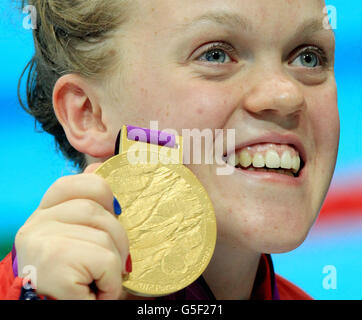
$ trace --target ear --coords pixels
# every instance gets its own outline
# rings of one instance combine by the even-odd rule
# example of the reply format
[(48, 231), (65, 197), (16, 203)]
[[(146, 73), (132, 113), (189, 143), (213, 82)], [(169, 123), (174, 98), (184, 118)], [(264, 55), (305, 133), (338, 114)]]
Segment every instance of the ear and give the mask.
[(53, 106), (56, 117), (62, 126), (64, 130), (68, 140), (73, 147), (80, 152), (96, 158), (106, 158), (112, 156), (114, 152), (114, 134), (111, 129), (111, 126), (102, 119), (102, 107), (94, 84), (75, 74), (69, 74), (59, 78), (54, 87), (53, 94)]

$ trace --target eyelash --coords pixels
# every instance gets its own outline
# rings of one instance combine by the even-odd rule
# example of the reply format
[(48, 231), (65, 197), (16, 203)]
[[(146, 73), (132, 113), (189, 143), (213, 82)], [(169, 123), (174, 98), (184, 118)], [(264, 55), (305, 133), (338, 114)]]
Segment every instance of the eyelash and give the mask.
[[(324, 50), (318, 47), (310, 45), (306, 46), (301, 46), (293, 51), (298, 53), (298, 55), (294, 54), (293, 55), (294, 59), (290, 61), (290, 63), (294, 61), (297, 57), (305, 53), (311, 52), (317, 54), (318, 57), (320, 61), (322, 67), (327, 65), (329, 61), (327, 55)], [(232, 55), (236, 54), (235, 53), (235, 49), (230, 45), (226, 43), (222, 42), (216, 42), (218, 43), (213, 43), (206, 48), (203, 52), (198, 58), (199, 59), (208, 52), (214, 50), (223, 50), (230, 55), (231, 61), (232, 59)]]
[(312, 53), (316, 54), (319, 59), (321, 66), (322, 67), (326, 66), (329, 62), (327, 55), (324, 50), (318, 47), (310, 45), (306, 45), (308, 46), (301, 46), (293, 51), (299, 53), (296, 55), (293, 54), (293, 61), (292, 59), (289, 63), (293, 62), (297, 57), (303, 54), (308, 53)]
[[(210, 51), (217, 50), (222, 50), (229, 54), (229, 56), (235, 54), (235, 49), (230, 45), (224, 42), (218, 42), (216, 43), (211, 43), (202, 53), (198, 58), (199, 59), (204, 55)], [(231, 56), (230, 58), (232, 58)]]

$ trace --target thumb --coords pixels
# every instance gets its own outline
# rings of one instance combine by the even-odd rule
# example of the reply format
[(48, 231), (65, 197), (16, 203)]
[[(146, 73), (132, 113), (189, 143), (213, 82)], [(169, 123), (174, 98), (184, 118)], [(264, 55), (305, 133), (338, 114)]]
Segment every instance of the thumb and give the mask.
[[(108, 183), (110, 193), (113, 195), (113, 199), (112, 204), (110, 207), (108, 205), (104, 204), (103, 205), (105, 209), (111, 213), (117, 218), (119, 214), (118, 211), (117, 209), (116, 211), (115, 203), (120, 207), (119, 203), (118, 202), (113, 194), (112, 190)], [(92, 163), (86, 167), (83, 173), (84, 174), (91, 174), (99, 168), (103, 163)], [(104, 178), (98, 177), (102, 179)]]
[(102, 163), (93, 163), (89, 165), (88, 165), (84, 171), (83, 173), (93, 173), (96, 169), (102, 165)]

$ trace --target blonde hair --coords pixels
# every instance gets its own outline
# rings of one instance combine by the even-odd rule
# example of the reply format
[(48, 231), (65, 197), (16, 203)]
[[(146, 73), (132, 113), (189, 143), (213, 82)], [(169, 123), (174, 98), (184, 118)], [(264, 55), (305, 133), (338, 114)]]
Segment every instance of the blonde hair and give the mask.
[[(55, 116), (52, 104), (53, 89), (56, 82), (61, 76), (71, 73), (76, 73), (86, 78), (101, 79), (115, 67), (119, 59), (117, 52), (111, 47), (112, 37), (119, 27), (127, 18), (129, 0), (21, 0), (21, 6), (32, 5), (36, 8), (36, 27), (33, 32), (35, 51), (34, 55), (25, 68), (19, 80), (18, 89), (18, 96), (21, 106), (35, 118), (35, 125), (40, 124), (43, 130), (54, 136), (57, 148), (62, 152), (65, 157), (73, 162), (75, 166), (83, 170), (86, 164), (85, 155), (74, 149), (68, 141), (62, 127)], [(20, 92), (21, 82), (28, 69), (26, 89), (27, 106), (23, 103)]]

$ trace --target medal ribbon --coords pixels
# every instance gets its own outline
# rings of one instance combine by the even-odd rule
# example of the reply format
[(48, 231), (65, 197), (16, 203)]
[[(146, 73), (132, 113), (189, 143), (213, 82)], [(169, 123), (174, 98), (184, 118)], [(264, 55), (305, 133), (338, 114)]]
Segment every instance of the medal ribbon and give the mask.
[[(164, 131), (160, 131), (128, 125), (126, 126), (127, 132), (127, 136), (128, 140), (135, 141), (162, 146), (166, 146), (172, 148), (176, 148), (176, 139), (175, 135), (168, 133)], [(115, 149), (115, 155), (119, 155), (119, 150), (122, 130), (121, 129), (117, 137)]]

